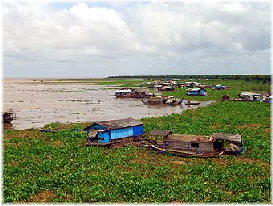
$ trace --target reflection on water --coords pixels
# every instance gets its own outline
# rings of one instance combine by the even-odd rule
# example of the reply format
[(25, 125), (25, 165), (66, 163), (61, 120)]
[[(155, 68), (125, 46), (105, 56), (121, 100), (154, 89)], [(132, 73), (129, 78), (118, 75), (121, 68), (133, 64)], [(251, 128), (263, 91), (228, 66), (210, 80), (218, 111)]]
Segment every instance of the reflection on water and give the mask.
[(161, 116), (173, 113), (181, 113), (183, 110), (200, 106), (204, 106), (212, 102), (203, 102), (199, 105), (186, 106), (182, 107), (178, 106), (163, 106), (165, 107), (143, 105), (140, 99), (119, 99), (115, 98), (113, 89), (110, 89), (105, 86), (78, 84), (48, 84), (39, 82), (33, 83), (16, 81), (4, 81), (4, 110), (11, 109), (16, 113), (17, 118), (12, 122), (14, 129), (24, 129), (36, 127), (41, 127), (51, 122), (60, 122), (64, 123), (69, 122), (77, 122), (111, 120), (130, 117), (138, 119), (144, 117)]

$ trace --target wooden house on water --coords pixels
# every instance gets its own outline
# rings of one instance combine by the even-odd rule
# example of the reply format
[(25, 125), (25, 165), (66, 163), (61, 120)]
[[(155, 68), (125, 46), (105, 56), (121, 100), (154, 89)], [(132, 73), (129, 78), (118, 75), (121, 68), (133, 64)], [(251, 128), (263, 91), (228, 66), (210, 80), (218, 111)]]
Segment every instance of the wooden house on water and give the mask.
[(187, 95), (192, 96), (203, 96), (207, 95), (206, 90), (203, 88), (194, 88), (190, 89), (187, 89)]
[(88, 136), (87, 138), (89, 143), (101, 144), (117, 142), (126, 142), (132, 140), (132, 139), (137, 137), (143, 135), (143, 126), (142, 122), (139, 121), (132, 118), (127, 118), (123, 119), (108, 121), (104, 121), (96, 122), (84, 129), (87, 131)]

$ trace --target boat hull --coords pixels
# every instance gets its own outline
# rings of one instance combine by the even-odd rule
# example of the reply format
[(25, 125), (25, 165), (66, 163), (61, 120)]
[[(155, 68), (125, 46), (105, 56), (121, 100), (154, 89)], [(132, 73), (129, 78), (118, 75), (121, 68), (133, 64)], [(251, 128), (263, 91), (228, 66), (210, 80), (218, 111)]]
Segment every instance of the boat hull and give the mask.
[(152, 145), (149, 147), (153, 149), (152, 150), (169, 155), (179, 156), (184, 157), (188, 157), (205, 158), (210, 158), (219, 157), (223, 155), (239, 155), (244, 149), (242, 146), (239, 151), (227, 152), (224, 151), (224, 150), (212, 152), (202, 152), (181, 150), (168, 148), (163, 148), (153, 145)]

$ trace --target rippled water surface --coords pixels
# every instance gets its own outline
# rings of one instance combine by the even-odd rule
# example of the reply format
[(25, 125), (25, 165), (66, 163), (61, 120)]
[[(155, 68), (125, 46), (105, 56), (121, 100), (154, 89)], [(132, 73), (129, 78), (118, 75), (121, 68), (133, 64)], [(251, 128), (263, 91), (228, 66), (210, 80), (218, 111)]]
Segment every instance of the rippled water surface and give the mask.
[[(173, 113), (180, 113), (186, 109), (199, 107), (197, 106), (166, 106), (162, 107), (158, 106), (149, 106), (145, 105), (138, 99), (117, 99), (114, 95), (114, 89), (112, 89), (108, 86), (103, 86), (83, 84), (49, 84), (41, 82), (21, 81), (7, 81), (5, 80), (3, 85), (4, 89), (4, 110), (12, 109), (16, 114), (17, 118), (11, 122), (14, 129), (24, 129), (36, 127), (41, 127), (51, 122), (60, 122), (64, 123), (71, 122), (80, 122), (110, 120), (130, 117), (138, 119), (144, 117), (160, 116)], [(200, 106), (204, 106), (212, 102), (201, 102)]]

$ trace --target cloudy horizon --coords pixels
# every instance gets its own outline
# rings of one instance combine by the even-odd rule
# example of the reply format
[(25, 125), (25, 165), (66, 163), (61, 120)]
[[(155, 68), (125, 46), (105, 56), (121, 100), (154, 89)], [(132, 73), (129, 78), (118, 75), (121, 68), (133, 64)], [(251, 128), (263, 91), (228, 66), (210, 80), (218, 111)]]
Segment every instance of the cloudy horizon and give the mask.
[(271, 41), (271, 5), (270, 1), (257, 2), (253, 1), (210, 1), (206, 2), (172, 1), (107, 1), (103, 2), (91, 1), (83, 1), (79, 2), (50, 0), (46, 1), (3, 1), (3, 28), (4, 78), (72, 78), (104, 77), (118, 75), (157, 75), (172, 74), (176, 75), (191, 74), (270, 74)]

